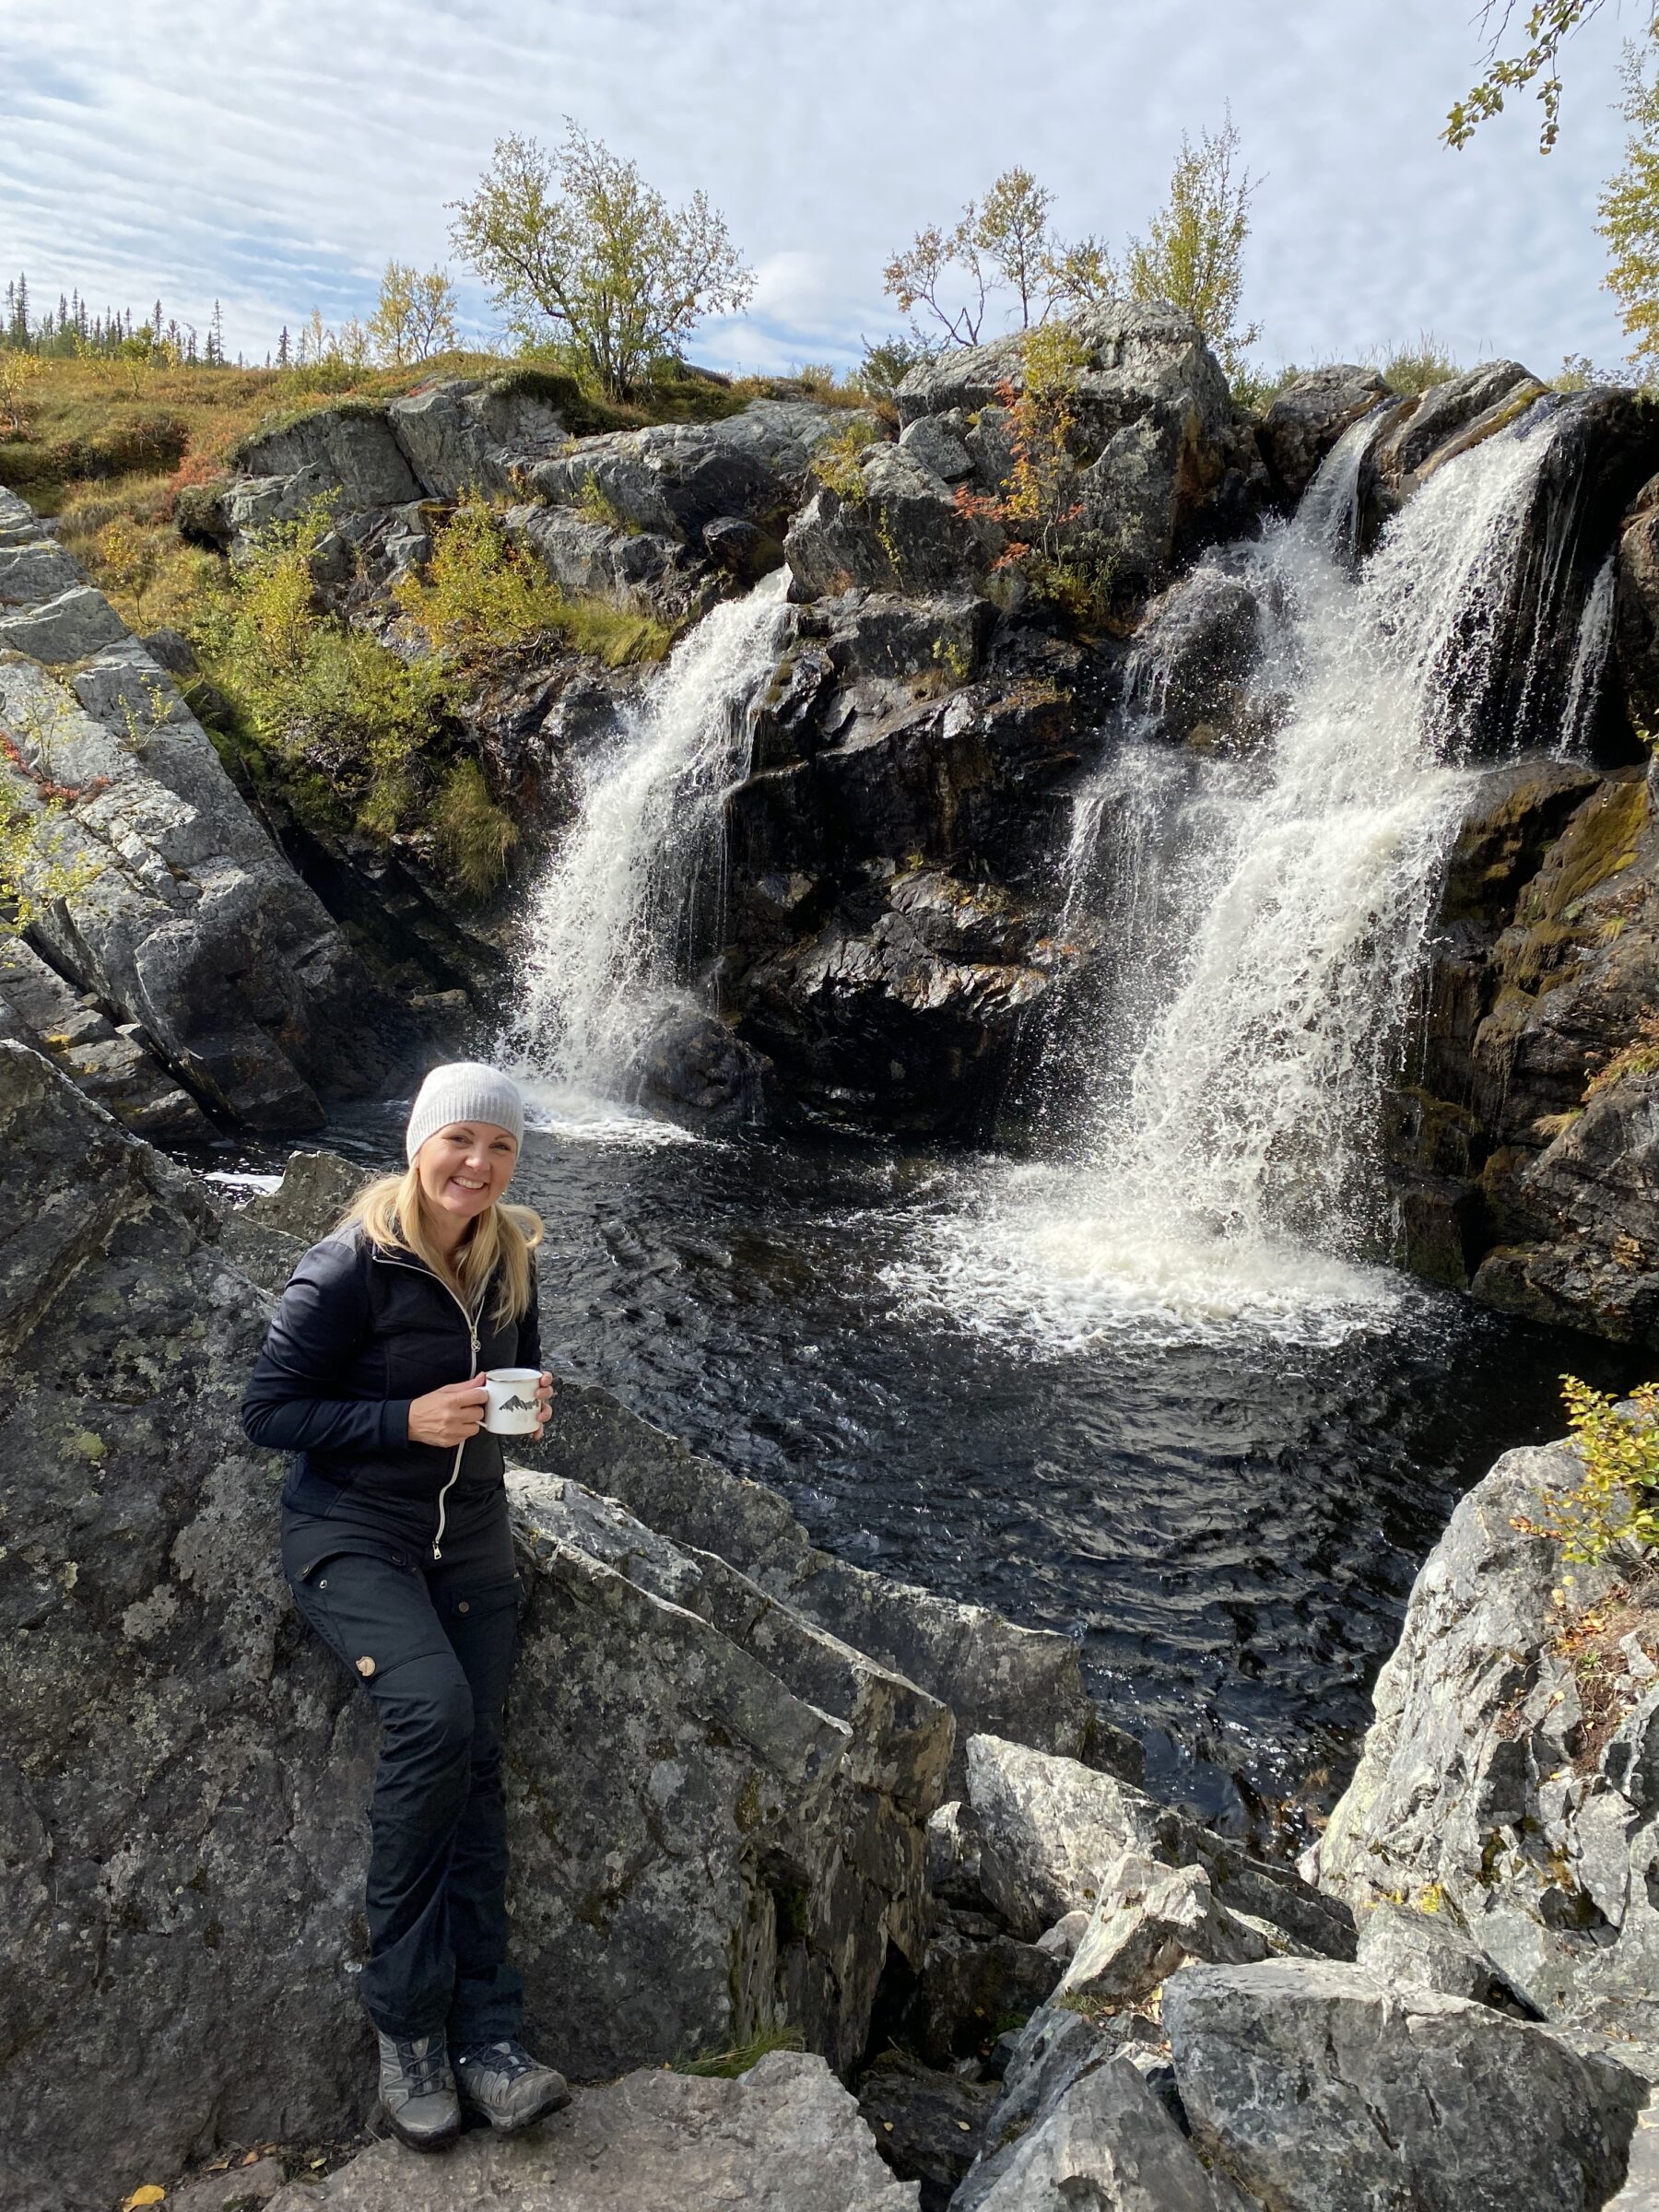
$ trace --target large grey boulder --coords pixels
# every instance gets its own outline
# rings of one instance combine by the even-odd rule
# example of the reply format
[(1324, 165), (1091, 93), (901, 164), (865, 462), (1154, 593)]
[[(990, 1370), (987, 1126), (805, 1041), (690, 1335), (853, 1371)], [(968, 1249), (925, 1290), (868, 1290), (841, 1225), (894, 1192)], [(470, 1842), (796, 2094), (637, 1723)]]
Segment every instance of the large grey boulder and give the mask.
[[(81, 2212), (232, 2141), (329, 2137), (358, 2124), (370, 2095), (369, 2040), (354, 1989), (373, 1748), (367, 1705), (292, 1616), (275, 1555), (277, 1464), (241, 1440), (236, 1409), (292, 1239), (243, 1218), (234, 1232), (205, 1187), (127, 1133), (34, 1053), (0, 1041), (0, 1624), (9, 1671), (0, 1733), (0, 1859), (13, 1873), (0, 1942), (0, 2089), (19, 2199)], [(728, 2046), (787, 2022), (843, 2067), (864, 2049), (876, 1983), (890, 1951), (921, 1957), (925, 1827), (948, 1759), (950, 1718), (933, 1698), (801, 1618), (723, 1561), (683, 1555), (597, 1499), (531, 1476), (520, 1501), (526, 1621), (507, 1736), (515, 1921), (533, 2038), (578, 2078)]]
[(319, 1124), (324, 1098), (360, 1095), (384, 1084), (418, 1039), (413, 1022), (379, 993), (326, 911), (255, 820), (168, 674), (128, 632), (101, 594), (80, 585), (39, 607), (18, 610), (0, 657), (0, 711), (15, 749), (0, 765), (8, 791), (38, 831), (25, 879), (39, 884), (53, 864), (60, 890), (29, 933), (38, 950), (80, 992), (91, 992), (206, 1108), (263, 1131), (296, 1131)]
[(1126, 1853), (1170, 1866), (1201, 1866), (1222, 1906), (1279, 1932), (1296, 1945), (1324, 1955), (1351, 1959), (1355, 1943), (1351, 1915), (1289, 1869), (1253, 1859), (1238, 1845), (1154, 1800), (1127, 1782), (1026, 1747), (983, 1735), (971, 1737), (967, 1748), (968, 1808), (979, 1855), (979, 1881), (985, 1895), (1016, 1932), (1032, 1938), (1073, 1910), (1094, 1910)]
[(1127, 1853), (1101, 1877), (1101, 1889), (1088, 1925), (1058, 1985), (1057, 1995), (1090, 2014), (1108, 2014), (1147, 2005), (1171, 1974), (1187, 1963), (1237, 1964), (1259, 1962), (1272, 1956), (1274, 1947), (1257, 1926), (1235, 1917), (1218, 1900), (1204, 1866), (1171, 1867)]
[(586, 2079), (696, 2049), (719, 2050), (786, 2020), (842, 2070), (863, 2053), (878, 1981), (891, 1951), (921, 1960), (926, 1818), (937, 1802), (950, 1748), (951, 1721), (938, 1702), (785, 1611), (720, 1559), (655, 1561), (642, 1532), (620, 1531), (622, 1566), (605, 1563), (571, 1538), (594, 1523), (594, 1497), (575, 1515), (558, 1477), (514, 1481), (515, 1518), (534, 1566), (511, 1711), (508, 1747), (515, 1950), (525, 1974), (531, 2038), (566, 2073)]
[[(1564, 1569), (1558, 1545), (1515, 1527), (1547, 1512), (1547, 1492), (1576, 1486), (1583, 1469), (1565, 1446), (1512, 1451), (1465, 1498), (1415, 1583), (1399, 1645), (1377, 1677), (1373, 1721), (1352, 1782), (1335, 1809), (1317, 1852), (1321, 1884), (1361, 1911), (1373, 1904), (1433, 1897), (1527, 1999), (1548, 2017), (1659, 2041), (1659, 1918), (1649, 1877), (1659, 1847), (1659, 1695), (1634, 1683), (1627, 1714), (1592, 1758), (1578, 1753), (1583, 1712), (1572, 1660), (1557, 1650), (1555, 1592)], [(1612, 1571), (1578, 1568), (1575, 1596), (1589, 1605), (1609, 1585)]]
[[(1180, 547), (1193, 536), (1232, 467), (1232, 414), (1226, 379), (1195, 325), (1169, 305), (1115, 303), (1080, 312), (1066, 321), (1082, 359), (1066, 404), (1072, 418), (1071, 451), (1081, 465), (1077, 514), (1062, 533), (1063, 542), (1087, 547), (1091, 559), (1110, 559), (1117, 589), (1133, 590), (1165, 571)], [(952, 351), (911, 371), (899, 389), (898, 403), (905, 431), (927, 418), (942, 417), (973, 457), (977, 489), (994, 494), (1006, 477), (1014, 443), (1006, 406), (1025, 389), (1023, 340), (1015, 335), (991, 344)]]
[(1509, 2212), (1521, 2204), (1547, 2212), (1594, 2212), (1623, 2179), (1632, 2130), (1648, 2085), (1612, 2058), (1581, 2054), (1547, 2032), (1467, 2001), (1424, 1991), (1392, 1992), (1364, 1971), (1322, 1959), (1253, 1966), (1189, 1968), (1168, 1983), (1162, 2006), (1181, 2097), (1197, 2147), (1276, 2212), (1372, 2212), (1384, 2206), (1418, 2212)]
[(1255, 434), (1277, 494), (1287, 506), (1298, 503), (1322, 463), (1347, 429), (1394, 396), (1379, 370), (1352, 364), (1332, 364), (1297, 378), (1268, 403)]
[(387, 411), (388, 425), (420, 486), (433, 499), (453, 501), (472, 493), (488, 497), (512, 493), (530, 467), (558, 453), (569, 442), (569, 433), (555, 406), (530, 383), (509, 377), (486, 381), (458, 377), (437, 379), (406, 396), (392, 402)]
[(36, 604), (16, 606), (13, 611), (0, 615), (0, 653), (23, 655), (51, 666), (78, 662), (108, 647), (121, 643), (129, 633), (103, 594), (82, 582), (77, 582)]
[(1513, 1987), (1503, 1973), (1443, 1910), (1429, 1912), (1381, 1902), (1365, 1912), (1359, 1924), (1357, 1962), (1385, 1986), (1394, 1989), (1425, 1989), (1489, 2006), (1520, 2018), (1535, 2019), (1542, 2016)]
[(422, 492), (395, 434), (386, 407), (365, 402), (347, 402), (313, 410), (254, 433), (239, 446), (235, 458), (239, 473), (253, 477), (291, 478), (306, 469), (317, 472), (317, 482), (336, 488), (341, 504), (350, 510), (403, 504), (419, 498)]
[(849, 415), (801, 403), (757, 401), (729, 418), (711, 423), (657, 425), (582, 440), (560, 456), (532, 466), (527, 477), (539, 497), (555, 504), (578, 506), (622, 526), (700, 547), (706, 525), (724, 517), (771, 527), (780, 525), (802, 495), (812, 452), (822, 440), (847, 427)]
[(695, 2078), (657, 2068), (580, 2094), (569, 2110), (513, 2140), (475, 2131), (444, 2157), (424, 2157), (385, 2140), (320, 2182), (297, 2182), (272, 2201), (271, 2212), (451, 2212), (461, 2205), (490, 2206), (498, 2212), (617, 2212), (621, 2206), (656, 2212), (708, 2212), (709, 2206), (743, 2206), (749, 2212), (914, 2212), (917, 2185), (898, 2181), (884, 2166), (855, 2104), (818, 2058), (779, 2050), (734, 2080)]
[[(1218, 431), (1230, 409), (1225, 378), (1194, 324), (1168, 304), (1115, 302), (1080, 311), (1065, 319), (1085, 357), (1074, 402), (1081, 422), (1109, 432), (1124, 427), (1155, 406), (1197, 409), (1206, 429)], [(1006, 389), (1018, 394), (1025, 389), (1022, 337), (1018, 334), (980, 346), (950, 350), (909, 371), (899, 388), (897, 401), (902, 425), (959, 409), (971, 414), (1002, 403)]]
[(72, 556), (53, 538), (38, 535), (16, 544), (0, 540), (0, 607), (38, 605), (84, 582), (82, 572)]

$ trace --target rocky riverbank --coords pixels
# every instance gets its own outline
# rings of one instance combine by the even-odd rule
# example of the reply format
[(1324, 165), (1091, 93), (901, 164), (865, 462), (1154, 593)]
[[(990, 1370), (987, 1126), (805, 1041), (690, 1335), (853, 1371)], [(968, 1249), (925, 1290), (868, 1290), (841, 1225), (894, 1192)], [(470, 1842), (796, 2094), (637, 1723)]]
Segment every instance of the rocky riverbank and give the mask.
[[(1559, 1637), (1556, 1547), (1512, 1525), (1572, 1465), (1558, 1453), (1512, 1454), (1467, 1499), (1421, 1576), (1359, 1771), (1308, 1872), (1259, 1860), (1139, 1788), (1134, 1747), (1084, 1696), (1073, 1645), (903, 1588), (816, 1553), (776, 1497), (696, 1457), (595, 1393), (570, 1389), (547, 1444), (512, 1480), (529, 1608), (509, 1729), (515, 1917), (535, 2041), (587, 2088), (571, 2110), (513, 2147), (471, 2139), (447, 2166), (382, 2145), (275, 2200), (365, 2212), (486, 2190), (507, 2206), (612, 2201), (623, 2177), (669, 2208), (726, 2188), (788, 2212), (924, 2206), (1029, 2212), (1063, 2203), (1333, 2212), (1394, 2199), (1439, 2211), (1640, 2204), (1626, 2171), (1654, 2076), (1652, 1747), (1659, 1646), (1630, 1639), (1614, 1706), (1590, 1719)], [(270, 1525), (278, 1470), (241, 1441), (234, 1408), (274, 1288), (347, 1188), (344, 1163), (300, 1159), (278, 1195), (236, 1212), (114, 1120), (41, 1053), (0, 1044), (0, 1350), (7, 1384), (0, 1424), (0, 1608), (8, 1656), (0, 1841), (10, 1881), (0, 2035), (8, 2128), (0, 2186), (7, 2212), (90, 2212), (247, 2144), (338, 2138), (366, 2112), (367, 2038), (352, 1989), (371, 1732), (347, 1687), (299, 1628), (276, 1572)], [(782, 2037), (800, 2042), (725, 2080), (661, 2068)], [(200, 2176), (178, 2201), (222, 2212), (233, 2178)]]

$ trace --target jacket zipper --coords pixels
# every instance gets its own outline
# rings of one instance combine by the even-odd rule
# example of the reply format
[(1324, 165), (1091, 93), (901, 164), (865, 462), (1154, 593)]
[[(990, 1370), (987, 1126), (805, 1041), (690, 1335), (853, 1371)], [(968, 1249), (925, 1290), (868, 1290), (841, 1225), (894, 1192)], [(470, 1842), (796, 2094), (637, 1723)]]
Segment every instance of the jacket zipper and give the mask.
[[(374, 1256), (383, 1264), (403, 1266), (410, 1271), (420, 1273), (444, 1288), (462, 1313), (467, 1328), (470, 1350), (469, 1380), (481, 1355), (476, 1319), (452, 1287), (432, 1270), (414, 1263), (393, 1259), (377, 1251)], [(447, 1497), (458, 1478), (467, 1439), (457, 1446), (450, 1475), (441, 1489), (438, 1501), (438, 1518), (431, 1555), (435, 1563), (441, 1559), (441, 1544), (446, 1524)]]

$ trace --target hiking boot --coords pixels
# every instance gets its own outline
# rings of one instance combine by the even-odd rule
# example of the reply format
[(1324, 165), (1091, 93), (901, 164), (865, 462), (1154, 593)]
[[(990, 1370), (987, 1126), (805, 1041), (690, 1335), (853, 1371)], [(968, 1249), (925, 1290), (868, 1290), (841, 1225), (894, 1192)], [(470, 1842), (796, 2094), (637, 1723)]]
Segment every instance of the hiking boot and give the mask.
[(460, 2107), (444, 2037), (441, 2032), (415, 2039), (394, 2038), (377, 2030), (380, 2058), (380, 2095), (382, 2111), (394, 2134), (407, 2147), (422, 2151), (445, 2147), (459, 2136), (461, 2121)]
[(535, 2061), (515, 2039), (458, 2048), (454, 2054), (454, 2072), (461, 2098), (473, 2109), (487, 2118), (494, 2130), (512, 2134), (571, 2101), (571, 2091), (561, 2074)]

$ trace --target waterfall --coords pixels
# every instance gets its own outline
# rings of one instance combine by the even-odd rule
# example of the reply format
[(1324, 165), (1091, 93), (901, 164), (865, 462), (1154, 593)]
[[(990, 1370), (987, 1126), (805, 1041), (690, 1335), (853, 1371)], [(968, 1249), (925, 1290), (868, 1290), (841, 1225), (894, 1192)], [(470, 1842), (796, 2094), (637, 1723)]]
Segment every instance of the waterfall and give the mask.
[(1616, 586), (1616, 553), (1609, 551), (1587, 596), (1579, 627), (1568, 684), (1562, 727), (1562, 749), (1571, 757), (1583, 757), (1588, 751), (1612, 641)]
[[(1277, 734), (1252, 757), (1206, 762), (1201, 806), (1191, 769), (1161, 778), (1167, 810), (1159, 835), (1132, 834), (1135, 865), (1115, 874), (1103, 918), (1133, 946), (1156, 935), (1151, 1003), (1114, 999), (1105, 1029), (1082, 1048), (1100, 1060), (1091, 1108), (1065, 1165), (1020, 1167), (938, 1228), (931, 1271), (959, 1312), (992, 1326), (1016, 1324), (1077, 1339), (1125, 1323), (1188, 1333), (1253, 1322), (1315, 1340), (1360, 1325), (1401, 1295), (1397, 1281), (1370, 1263), (1386, 1241), (1373, 1176), (1378, 1115), (1419, 977), (1443, 857), (1471, 778), (1465, 762), (1513, 652), (1506, 619), (1554, 427), (1546, 419), (1497, 436), (1445, 465), (1415, 494), (1357, 573), (1350, 566), (1352, 486), (1371, 426), (1356, 426), (1330, 457), (1295, 520), (1218, 558), (1256, 590), (1263, 643), (1253, 695), (1277, 703)], [(1079, 797), (1077, 841), (1113, 818), (1110, 787), (1100, 778)], [(1134, 735), (1104, 776), (1145, 778), (1147, 756), (1171, 750)]]
[(637, 1088), (636, 1063), (641, 1048), (667, 1012), (696, 1004), (688, 981), (697, 960), (716, 948), (724, 918), (723, 801), (747, 771), (750, 747), (749, 701), (772, 665), (782, 623), (784, 578), (781, 573), (711, 612), (675, 650), (612, 741), (592, 760), (581, 763), (578, 816), (543, 877), (529, 915), (519, 1007), (501, 1051), (545, 1091), (555, 1112), (587, 1120), (606, 1102), (629, 1103)]

